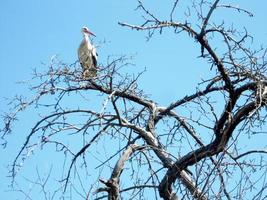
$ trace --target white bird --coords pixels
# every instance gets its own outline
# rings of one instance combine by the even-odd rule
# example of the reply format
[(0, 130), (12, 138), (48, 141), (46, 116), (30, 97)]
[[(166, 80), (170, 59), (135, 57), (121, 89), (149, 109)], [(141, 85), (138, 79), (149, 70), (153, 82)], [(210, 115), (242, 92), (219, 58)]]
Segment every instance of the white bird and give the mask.
[(95, 36), (94, 33), (90, 32), (88, 28), (87, 27), (83, 27), (82, 29), (83, 39), (78, 49), (78, 55), (80, 63), (83, 69), (83, 78), (85, 79), (92, 78), (96, 77), (97, 73), (97, 55), (96, 48), (91, 44), (90, 39), (90, 35)]

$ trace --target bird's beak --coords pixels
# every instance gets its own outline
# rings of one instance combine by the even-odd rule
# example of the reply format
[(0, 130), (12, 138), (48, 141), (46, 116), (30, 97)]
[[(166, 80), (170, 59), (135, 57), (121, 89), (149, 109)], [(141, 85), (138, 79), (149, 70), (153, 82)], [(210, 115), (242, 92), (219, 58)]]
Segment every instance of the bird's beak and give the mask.
[(86, 33), (95, 37), (97, 36), (93, 33), (89, 31), (86, 31)]

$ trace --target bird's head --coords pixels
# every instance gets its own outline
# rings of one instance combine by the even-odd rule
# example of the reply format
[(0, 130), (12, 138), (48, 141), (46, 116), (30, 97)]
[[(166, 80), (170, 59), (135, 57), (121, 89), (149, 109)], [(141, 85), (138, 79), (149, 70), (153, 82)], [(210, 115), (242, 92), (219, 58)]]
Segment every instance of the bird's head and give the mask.
[(91, 35), (96, 37), (96, 35), (90, 31), (89, 30), (88, 28), (84, 26), (83, 28), (82, 26), (82, 30), (81, 30), (83, 34), (90, 36)]

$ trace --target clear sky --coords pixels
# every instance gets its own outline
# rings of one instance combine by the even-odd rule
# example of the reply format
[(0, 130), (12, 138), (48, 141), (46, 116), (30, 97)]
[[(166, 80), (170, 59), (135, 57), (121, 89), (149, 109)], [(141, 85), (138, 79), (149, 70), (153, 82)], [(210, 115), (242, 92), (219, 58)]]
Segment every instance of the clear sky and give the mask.
[[(134, 0), (99, 0), (95, 1), (83, 0), (26, 0), (22, 1), (14, 0), (0, 0), (0, 7), (0, 112), (7, 111), (8, 107), (4, 97), (10, 98), (16, 94), (28, 94), (27, 88), (15, 82), (31, 79), (32, 69), (36, 67), (40, 69), (47, 66), (42, 63), (49, 63), (51, 57), (56, 55), (66, 63), (74, 63), (77, 59), (77, 48), (82, 38), (80, 30), (82, 26), (87, 25), (97, 36), (94, 40), (98, 45), (99, 61), (105, 63), (108, 55), (134, 55), (133, 63), (135, 63), (134, 71), (141, 71), (146, 68), (147, 72), (142, 77), (140, 81), (141, 87), (157, 102), (165, 106), (172, 101), (178, 99), (195, 90), (196, 84), (200, 79), (207, 76), (209, 66), (197, 58), (199, 54), (199, 46), (191, 39), (184, 35), (176, 35), (170, 30), (163, 31), (162, 35), (157, 33), (150, 41), (146, 40), (146, 33), (134, 31), (118, 26), (118, 21), (133, 23), (138, 23), (141, 19), (141, 13), (135, 10), (138, 3)], [(231, 22), (240, 27), (246, 26), (248, 30), (254, 37), (255, 47), (261, 43), (267, 45), (266, 11), (267, 1), (257, 0), (235, 0), (234, 3), (255, 13), (253, 18), (246, 17), (235, 12), (231, 12), (227, 15), (220, 13), (219, 17), (226, 18), (226, 21)], [(7, 166), (13, 159), (24, 140), (28, 129), (31, 125), (32, 119), (30, 114), (26, 114), (20, 124), (15, 127), (15, 132), (7, 138), (9, 142), (6, 149), (0, 149), (1, 154), (0, 165), (0, 199), (20, 199), (15, 193), (6, 192), (10, 179), (6, 178), (7, 174)], [(173, 1), (168, 0), (164, 1), (156, 0), (155, 2), (147, 1), (147, 5), (155, 12), (167, 19)], [(37, 163), (30, 163), (35, 167)]]

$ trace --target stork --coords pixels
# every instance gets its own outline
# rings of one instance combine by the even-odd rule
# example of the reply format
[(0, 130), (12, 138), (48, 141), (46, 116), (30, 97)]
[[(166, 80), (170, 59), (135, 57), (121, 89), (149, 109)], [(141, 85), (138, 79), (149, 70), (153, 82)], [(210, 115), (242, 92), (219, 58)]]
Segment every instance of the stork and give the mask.
[(97, 73), (97, 53), (95, 47), (91, 44), (90, 39), (90, 35), (95, 36), (94, 33), (90, 32), (88, 28), (87, 27), (83, 27), (82, 29), (83, 39), (78, 49), (78, 55), (80, 63), (83, 69), (83, 78), (85, 79), (92, 78), (96, 77)]

